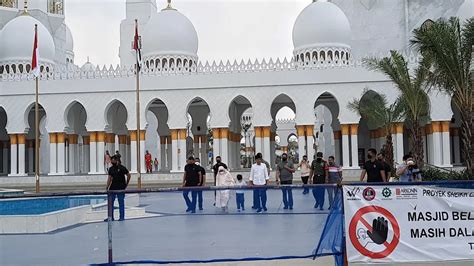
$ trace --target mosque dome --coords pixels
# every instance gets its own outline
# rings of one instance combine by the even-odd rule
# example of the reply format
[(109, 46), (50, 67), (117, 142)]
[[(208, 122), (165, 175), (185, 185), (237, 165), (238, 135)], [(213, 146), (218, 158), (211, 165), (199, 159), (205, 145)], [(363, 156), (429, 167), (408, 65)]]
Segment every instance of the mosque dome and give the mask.
[[(142, 40), (142, 57), (148, 67), (154, 66), (167, 67), (171, 67), (170, 62), (176, 64), (185, 62), (190, 64), (197, 61), (198, 41), (197, 33), (191, 21), (184, 15), (172, 7), (168, 3), (168, 7), (153, 15), (145, 28)], [(156, 63), (160, 60), (162, 61), (160, 64)]]
[(29, 72), (32, 57), (34, 38), (34, 33), (35, 23), (38, 27), (38, 47), (40, 55), (39, 60), (39, 65), (45, 67), (48, 72), (55, 64), (55, 45), (51, 34), (43, 24), (26, 13), (17, 17), (8, 22), (3, 28), (0, 40), (0, 66), (2, 66), (6, 69), (11, 71), (6, 71), (11, 73), (24, 72)]
[(458, 10), (456, 16), (459, 17), (461, 23), (464, 24), (466, 20), (474, 17), (474, 0), (465, 0)]
[[(292, 35), (293, 39), (295, 57), (298, 56), (297, 61), (311, 61), (317, 59), (316, 61), (325, 61), (329, 59), (335, 60), (336, 51), (340, 59), (344, 58), (348, 61), (351, 48), (350, 44), (351, 40), (351, 32), (349, 20), (344, 13), (339, 7), (332, 3), (324, 1), (315, 1), (309, 5), (300, 13), (295, 22)], [(323, 60), (321, 60), (320, 51), (324, 51)], [(301, 55), (303, 55), (304, 59), (300, 59)]]
[(95, 71), (96, 67), (89, 61), (89, 57), (87, 57), (87, 62), (82, 65), (80, 69), (80, 70), (84, 72), (88, 72)]

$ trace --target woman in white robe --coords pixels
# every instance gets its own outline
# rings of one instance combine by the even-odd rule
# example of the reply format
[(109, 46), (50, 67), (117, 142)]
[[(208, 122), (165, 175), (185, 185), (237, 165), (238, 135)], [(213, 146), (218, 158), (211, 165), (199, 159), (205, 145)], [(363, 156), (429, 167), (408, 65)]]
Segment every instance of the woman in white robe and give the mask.
[[(235, 185), (235, 181), (231, 174), (222, 166), (218, 167), (218, 172), (216, 178), (216, 186), (222, 186), (226, 187), (229, 186), (233, 186)], [(230, 190), (218, 190), (216, 193), (216, 207), (220, 207), (223, 211), (227, 211), (228, 209), (228, 204), (230, 197)]]

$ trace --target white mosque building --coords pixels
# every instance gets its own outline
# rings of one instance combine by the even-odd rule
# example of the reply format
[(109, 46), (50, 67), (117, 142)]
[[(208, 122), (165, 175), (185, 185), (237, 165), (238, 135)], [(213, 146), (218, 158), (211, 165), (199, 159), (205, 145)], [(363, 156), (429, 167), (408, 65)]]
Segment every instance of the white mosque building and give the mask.
[[(124, 164), (137, 173), (136, 150), (139, 144), (143, 153), (148, 150), (159, 159), (162, 172), (178, 173), (183, 171), (187, 154), (199, 156), (206, 165), (213, 156), (220, 155), (234, 171), (242, 169), (240, 157), (245, 151), (262, 152), (265, 160), (273, 163), (277, 155), (275, 140), (279, 140), (279, 152), (285, 151), (288, 139), (298, 139), (298, 155), (307, 154), (311, 159), (317, 150), (323, 150), (326, 156), (334, 155), (344, 168), (355, 173), (369, 148), (381, 148), (384, 141), (381, 129), (369, 127), (366, 121), (347, 107), (354, 98), (367, 97), (382, 93), (390, 99), (396, 99), (397, 93), (393, 83), (382, 74), (368, 70), (361, 64), (361, 58), (371, 55), (386, 55), (391, 48), (406, 52), (413, 63), (417, 57), (409, 54), (408, 43), (411, 32), (427, 20), (458, 15), (464, 19), (473, 16), (473, 0), (430, 1), (426, 0), (357, 0), (309, 1), (294, 23), (293, 36), (294, 49), (292, 59), (254, 59), (231, 62), (201, 62), (198, 53), (199, 36), (191, 20), (163, 0), (126, 0), (126, 16), (121, 24), (120, 57), (121, 65), (114, 67), (98, 67), (89, 62), (81, 67), (75, 66), (72, 34), (65, 23), (65, 0), (43, 0), (29, 1), (26, 13), (23, 0), (0, 0), (0, 175), (19, 177), (34, 174), (34, 117), (35, 83), (30, 72), (34, 25), (38, 24), (41, 73), (40, 116), (40, 171), (43, 175), (60, 176), (88, 174), (98, 176), (104, 174), (104, 152), (120, 150)], [(426, 159), (429, 164), (441, 167), (461, 165), (458, 112), (453, 108), (449, 95), (433, 93), (430, 97), (430, 120), (425, 127)], [(134, 53), (131, 49), (135, 18), (139, 20), (142, 36), (144, 66), (141, 71), (140, 143), (137, 143), (136, 128)], [(411, 150), (410, 136), (403, 123), (396, 123), (394, 136), (395, 160), (400, 163), (403, 155)], [(295, 115), (291, 120), (277, 120), (277, 113), (283, 108), (290, 108)]]

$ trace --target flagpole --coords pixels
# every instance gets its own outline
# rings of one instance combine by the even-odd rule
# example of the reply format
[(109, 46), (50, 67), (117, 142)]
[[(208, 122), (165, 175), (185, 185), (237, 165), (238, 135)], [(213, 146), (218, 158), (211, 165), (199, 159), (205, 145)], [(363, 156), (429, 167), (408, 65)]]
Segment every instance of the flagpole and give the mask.
[[(36, 190), (35, 188), (36, 193), (40, 193), (40, 188), (39, 157), (39, 77), (35, 77), (35, 170)], [(35, 23), (35, 37), (37, 33), (37, 26)], [(38, 60), (38, 58), (35, 59)]]
[[(137, 128), (136, 132), (137, 136), (137, 165), (138, 179), (137, 181), (138, 185), (138, 189), (141, 189), (142, 185), (141, 181), (141, 163), (140, 165), (141, 160), (140, 129), (140, 95), (139, 91), (140, 79), (139, 81), (140, 74), (140, 70), (139, 63), (137, 60), (136, 65), (136, 112)], [(137, 43), (137, 49), (139, 49), (141, 44), (140, 43), (138, 38)], [(136, 18), (135, 20), (136, 28), (138, 27), (138, 22)], [(136, 53), (138, 53), (138, 50), (136, 50)]]

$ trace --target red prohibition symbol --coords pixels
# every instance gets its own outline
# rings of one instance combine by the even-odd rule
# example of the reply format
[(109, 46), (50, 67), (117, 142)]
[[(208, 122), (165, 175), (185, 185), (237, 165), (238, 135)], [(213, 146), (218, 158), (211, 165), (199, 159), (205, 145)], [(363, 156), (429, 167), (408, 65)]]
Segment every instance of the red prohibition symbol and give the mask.
[[(365, 256), (374, 259), (381, 259), (386, 257), (392, 253), (395, 249), (399, 242), (400, 234), (400, 228), (398, 223), (393, 214), (384, 208), (378, 206), (374, 206), (370, 205), (372, 206), (367, 206), (360, 209), (356, 212), (350, 222), (349, 227), (349, 234), (350, 240), (355, 249)], [(381, 244), (385, 246), (385, 250), (378, 252), (371, 251), (369, 250), (361, 244), (356, 235), (357, 229), (357, 225), (360, 221), (369, 231), (373, 231), (371, 224), (364, 219), (363, 216), (368, 213), (375, 213), (382, 216), (386, 217), (392, 226), (393, 230), (393, 238), (390, 242), (386, 241)]]

